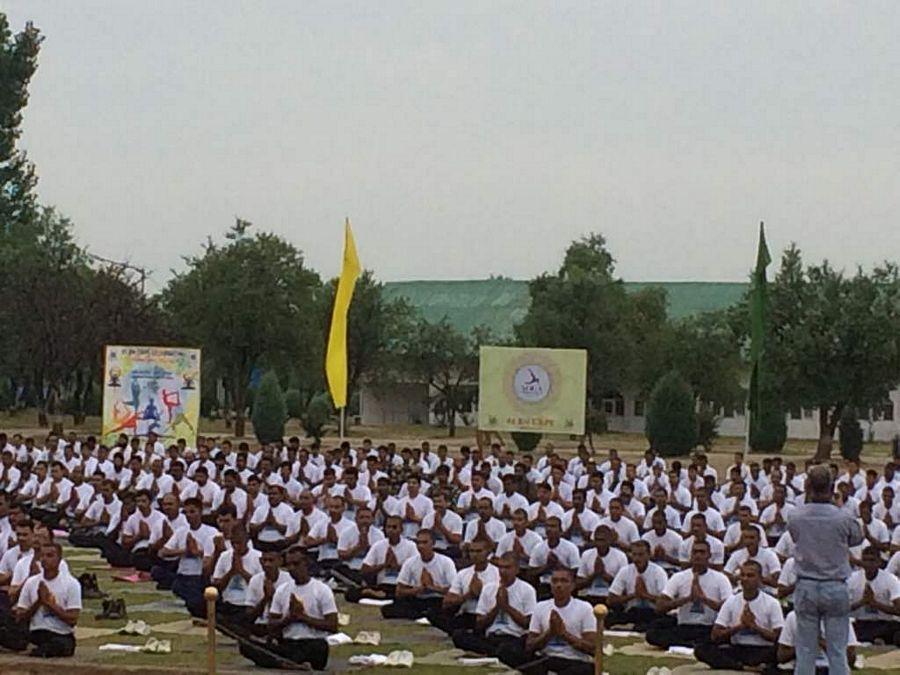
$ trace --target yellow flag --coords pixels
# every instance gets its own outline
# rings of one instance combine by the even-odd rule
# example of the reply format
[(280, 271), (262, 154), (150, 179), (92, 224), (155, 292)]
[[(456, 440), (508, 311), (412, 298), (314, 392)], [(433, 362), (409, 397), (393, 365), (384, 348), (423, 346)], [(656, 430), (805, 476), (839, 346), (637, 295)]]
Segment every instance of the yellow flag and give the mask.
[(356, 281), (361, 271), (349, 220), (345, 221), (345, 236), (342, 267), (336, 291), (326, 355), (326, 375), (333, 402), (338, 409), (346, 407), (348, 374), (347, 351), (347, 317)]

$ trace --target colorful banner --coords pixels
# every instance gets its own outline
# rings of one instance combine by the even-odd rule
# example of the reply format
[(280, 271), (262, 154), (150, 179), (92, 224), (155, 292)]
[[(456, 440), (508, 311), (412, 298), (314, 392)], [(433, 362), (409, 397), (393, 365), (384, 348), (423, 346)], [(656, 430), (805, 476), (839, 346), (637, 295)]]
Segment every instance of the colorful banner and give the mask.
[(584, 433), (587, 354), (586, 350), (492, 347), (481, 347), (480, 358), (478, 427), (482, 430), (535, 432), (539, 433), (580, 435)]
[(120, 433), (145, 437), (153, 431), (164, 441), (173, 442), (179, 438), (187, 438), (191, 444), (197, 435), (200, 409), (200, 349), (135, 346), (106, 346), (105, 353), (102, 434), (104, 443), (113, 444)]

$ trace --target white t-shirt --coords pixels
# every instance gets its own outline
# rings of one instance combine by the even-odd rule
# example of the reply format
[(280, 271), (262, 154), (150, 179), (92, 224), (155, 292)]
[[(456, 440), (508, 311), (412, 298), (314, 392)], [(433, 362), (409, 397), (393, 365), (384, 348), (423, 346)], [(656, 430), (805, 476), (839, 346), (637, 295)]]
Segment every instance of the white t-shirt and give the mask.
[[(58, 605), (65, 610), (82, 609), (81, 590), (79, 582), (67, 572), (60, 569), (54, 579), (48, 580), (44, 577), (43, 573), (35, 575), (27, 579), (22, 587), (17, 605), (19, 609), (26, 610), (33, 606), (38, 600), (39, 583), (43, 582), (54, 597)], [(33, 616), (29, 625), (30, 630), (45, 630), (60, 634), (74, 634), (74, 627), (67, 624), (49, 610), (46, 606), (42, 605)]]
[(692, 517), (696, 514), (700, 514), (704, 516), (707, 526), (708, 533), (717, 533), (725, 530), (725, 525), (720, 513), (709, 505), (705, 511), (701, 511), (696, 509), (692, 510), (685, 514), (682, 523), (682, 531), (686, 534), (690, 533), (691, 529), (691, 523)]
[(562, 529), (564, 533), (568, 532), (576, 518), (581, 529), (581, 534), (573, 533), (568, 536), (568, 540), (580, 547), (590, 543), (593, 537), (594, 532), (601, 520), (600, 516), (590, 509), (585, 508), (581, 513), (577, 514), (574, 509), (571, 509), (564, 514), (562, 521)]
[[(507, 589), (508, 602), (515, 610), (527, 616), (532, 614), (536, 605), (536, 592), (533, 586), (517, 578)], [(497, 614), (494, 621), (485, 631), (486, 635), (507, 635), (518, 637), (525, 635), (526, 630), (513, 621), (507, 613), (501, 610)], [(477, 602), (475, 613), (482, 616), (489, 614), (496, 605), (496, 598), (500, 583), (499, 581), (484, 585)]]
[[(435, 584), (440, 587), (450, 588), (456, 574), (456, 568), (452, 560), (448, 557), (439, 553), (435, 553), (430, 561), (424, 562), (417, 551), (416, 555), (405, 560), (402, 565), (396, 583), (411, 587), (419, 586), (421, 580), (422, 572), (427, 569)], [(439, 593), (428, 589), (421, 597), (425, 598), (432, 597), (442, 597)]]
[[(588, 633), (595, 633), (597, 629), (596, 619), (592, 607), (589, 603), (572, 597), (564, 607), (558, 607), (553, 599), (548, 600), (537, 603), (531, 618), (529, 629), (530, 633), (543, 633), (549, 628), (551, 612), (555, 611), (560, 616), (567, 632), (580, 637)], [(577, 650), (559, 636), (553, 636), (541, 650), (542, 655), (574, 660), (583, 661), (589, 663), (593, 661), (592, 656)]]
[[(421, 526), (424, 529), (431, 529), (434, 537), (434, 546), (436, 550), (445, 550), (449, 547), (449, 543), (443, 533), (434, 528), (434, 523), (437, 513), (436, 511), (431, 511), (423, 518)], [(462, 535), (463, 531), (463, 519), (456, 513), (447, 509), (441, 521), (445, 528), (455, 535)]]
[[(249, 580), (245, 596), (245, 604), (249, 607), (255, 607), (263, 598), (265, 594), (265, 572), (258, 572)], [(294, 583), (289, 573), (283, 570), (279, 570), (278, 576), (274, 586), (276, 590), (282, 585), (288, 583)], [(269, 616), (271, 607), (267, 605), (254, 623), (263, 624), (268, 623)]]
[[(484, 524), (484, 529), (487, 536), (494, 543), (498, 542), (506, 533), (506, 525), (501, 521), (492, 517), (488, 522)], [(468, 521), (466, 525), (463, 541), (468, 543), (473, 541), (478, 533), (479, 525), (482, 522), (480, 518)]]
[[(657, 564), (649, 562), (643, 573), (639, 573), (634, 564), (629, 564), (619, 570), (610, 585), (609, 593), (617, 595), (629, 595), (634, 593), (637, 577), (641, 576), (648, 592), (652, 595), (659, 595), (664, 589), (668, 579), (664, 570)], [(626, 603), (626, 609), (638, 607), (648, 608), (655, 606), (647, 600), (634, 598)]]
[(318, 561), (338, 560), (338, 549), (341, 534), (347, 530), (355, 527), (355, 523), (347, 518), (342, 517), (336, 524), (329, 518), (325, 520), (321, 520), (310, 530), (309, 535), (310, 539), (326, 539), (329, 526), (333, 526), (337, 537), (337, 542), (331, 542), (325, 541), (318, 545)]
[[(710, 549), (710, 563), (714, 565), (720, 565), (724, 564), (725, 554), (723, 542), (711, 535), (707, 534), (705, 541), (709, 543)], [(679, 554), (679, 560), (683, 562), (689, 562), (695, 537), (692, 535), (682, 542)]]
[(527, 563), (531, 556), (534, 550), (543, 540), (537, 533), (529, 529), (524, 532), (523, 536), (519, 538), (514, 530), (507, 532), (498, 543), (495, 555), (499, 557), (505, 552), (512, 551), (517, 540), (520, 542), (524, 555), (520, 563)]
[[(372, 545), (363, 562), (364, 565), (374, 566), (384, 564), (388, 547), (392, 548), (398, 564), (402, 567), (407, 560), (418, 555), (417, 547), (411, 540), (401, 537), (397, 545), (391, 545), (387, 538), (381, 540)], [(393, 570), (381, 569), (377, 575), (377, 584), (395, 585), (398, 580), (399, 570)]]
[[(594, 577), (596, 561), (599, 553), (595, 547), (584, 552), (580, 559), (577, 576), (583, 579), (593, 578), (590, 586), (586, 587), (582, 592), (585, 596), (594, 597), (607, 597), (609, 589), (609, 583), (599, 576)], [(624, 552), (614, 547), (610, 547), (609, 551), (603, 557), (604, 573), (614, 578), (621, 569), (628, 565), (628, 558)]]
[[(754, 615), (757, 623), (760, 627), (770, 630), (780, 629), (783, 625), (784, 619), (780, 603), (770, 595), (760, 591), (753, 600), (749, 602), (750, 610)], [(742, 593), (737, 593), (726, 600), (716, 617), (715, 624), (728, 628), (739, 625), (746, 601)], [(731, 643), (735, 645), (762, 646), (773, 646), (772, 642), (766, 640), (756, 632), (748, 629), (743, 629), (731, 636)]]
[(606, 517), (601, 520), (600, 524), (606, 525), (614, 530), (618, 534), (617, 544), (623, 548), (640, 539), (640, 534), (637, 526), (635, 522), (622, 515), (617, 522), (613, 521), (611, 517)]
[(725, 566), (725, 571), (735, 576), (741, 565), (748, 560), (753, 560), (759, 563), (762, 569), (762, 573), (764, 577), (777, 576), (781, 570), (781, 565), (780, 561), (775, 553), (769, 549), (759, 547), (756, 556), (750, 556), (749, 552), (747, 548), (743, 548), (733, 551)]
[[(236, 574), (231, 577), (228, 584), (222, 592), (222, 600), (229, 604), (239, 606), (252, 606), (247, 597), (247, 590), (249, 583), (242, 575)], [(213, 581), (218, 581), (226, 576), (232, 566), (234, 550), (230, 549), (223, 552), (219, 557), (212, 575)], [(263, 571), (260, 563), (261, 553), (253, 549), (249, 549), (241, 559), (243, 568), (251, 577)]]
[[(699, 584), (705, 596), (716, 602), (723, 602), (733, 594), (731, 583), (726, 575), (709, 568), (704, 574), (699, 575)], [(677, 608), (678, 625), (712, 625), (716, 618), (717, 612), (701, 601), (687, 603)], [(675, 574), (669, 579), (664, 588), (663, 594), (675, 601), (690, 597), (695, 574), (693, 570), (689, 569)]]
[[(474, 566), (470, 566), (457, 572), (450, 587), (449, 592), (460, 596), (464, 596), (468, 593), (471, 583), (476, 571)], [(477, 573), (478, 577), (482, 583), (482, 588), (489, 584), (495, 584), (499, 583), (499, 571), (494, 565), (488, 564), (483, 571)], [(460, 613), (475, 613), (479, 598), (468, 598), (463, 603), (459, 609)]]
[[(576, 545), (564, 539), (561, 539), (555, 547), (551, 547), (549, 541), (543, 540), (532, 550), (529, 562), (529, 567), (534, 568), (539, 568), (545, 566), (551, 553), (555, 555), (559, 564), (568, 569), (577, 569), (580, 563), (580, 551)], [(542, 583), (548, 583), (552, 574), (552, 570), (548, 570), (543, 573), (540, 579)]]
[(641, 538), (649, 544), (651, 549), (651, 559), (662, 567), (668, 572), (680, 570), (681, 568), (674, 564), (664, 561), (657, 560), (653, 557), (655, 549), (660, 545), (669, 557), (680, 560), (680, 551), (684, 540), (675, 529), (667, 529), (663, 535), (658, 535), (655, 530), (651, 529), (644, 533)]
[[(796, 566), (796, 562), (794, 558), (788, 558), (783, 565), (778, 578), (778, 586), (790, 587), (795, 586), (797, 581)], [(789, 595), (785, 596), (785, 599), (790, 602), (793, 602), (793, 590)]]
[[(351, 559), (346, 561), (349, 568), (356, 570), (361, 569), (364, 560), (371, 546), (375, 543), (384, 539), (385, 537), (382, 531), (374, 526), (370, 526), (367, 535), (367, 546), (364, 552)], [(352, 526), (346, 528), (339, 532), (337, 548), (339, 552), (352, 550), (359, 544), (360, 532), (356, 523), (352, 523)]]
[(290, 505), (285, 502), (281, 502), (273, 510), (267, 499), (265, 504), (261, 505), (255, 509), (249, 521), (251, 525), (258, 525), (263, 523), (269, 518), (270, 509), (274, 514), (274, 520), (280, 525), (287, 526), (283, 534), (273, 527), (266, 526), (261, 529), (258, 535), (259, 542), (279, 542), (291, 536), (299, 531), (299, 519)]
[[(217, 529), (202, 523), (195, 531), (189, 527), (177, 529), (163, 547), (174, 550), (186, 550), (180, 557), (177, 572), (179, 575), (198, 576), (202, 574), (202, 565), (204, 556), (212, 553), (214, 544), (214, 538), (220, 534)], [(189, 533), (197, 543), (200, 550), (200, 556), (189, 555), (186, 551), (187, 537)]]
[[(848, 582), (850, 602), (851, 606), (862, 599), (864, 591), (866, 585), (870, 585), (877, 601), (883, 604), (891, 604), (900, 597), (900, 579), (884, 570), (878, 570), (874, 579), (870, 581), (866, 578), (865, 571), (861, 569), (851, 575)], [(887, 621), (900, 622), (900, 616), (888, 614), (867, 606), (862, 606), (850, 612), (857, 621)]]
[[(306, 584), (298, 585), (292, 580), (276, 588), (271, 604), (270, 613), (285, 618), (290, 614), (290, 606), (291, 596), (295, 597), (302, 603), (305, 613), (312, 618), (323, 619), (326, 615), (338, 613), (333, 593), (329, 587), (317, 579), (310, 579)], [(314, 628), (303, 622), (298, 621), (287, 624), (283, 629), (282, 634), (283, 638), (292, 640), (316, 638), (324, 638), (328, 636), (328, 632)]]

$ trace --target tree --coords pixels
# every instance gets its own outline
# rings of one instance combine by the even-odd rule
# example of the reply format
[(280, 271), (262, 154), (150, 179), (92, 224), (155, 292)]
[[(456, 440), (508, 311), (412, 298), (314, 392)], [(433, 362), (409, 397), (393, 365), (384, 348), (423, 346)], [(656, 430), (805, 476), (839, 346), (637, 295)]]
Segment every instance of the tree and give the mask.
[(252, 419), (254, 431), (260, 443), (265, 444), (283, 440), (285, 423), (287, 419), (287, 411), (284, 396), (276, 375), (270, 371), (262, 377), (255, 395), (252, 411)]
[(648, 400), (646, 420), (646, 434), (652, 448), (656, 449), (662, 456), (678, 456), (687, 454), (696, 447), (698, 436), (698, 427), (694, 396), (689, 383), (676, 371), (671, 371), (659, 379)]
[(863, 432), (858, 417), (856, 409), (848, 404), (841, 413), (839, 423), (839, 434), (840, 450), (841, 454), (844, 459), (859, 461), (863, 446)]
[(172, 318), (172, 325), (178, 326), (183, 339), (202, 348), (205, 360), (210, 360), (216, 373), (222, 377), (235, 415), (235, 435), (243, 436), (247, 391), (254, 368), (264, 366), (284, 372), (289, 363), (300, 373), (315, 373), (316, 381), (322, 381), (322, 336), (319, 317), (321, 283), (317, 274), (305, 267), (302, 253), (280, 237), (265, 232), (249, 236), (250, 223), (239, 219), (226, 236), (226, 245), (207, 242), (202, 256), (187, 258), (188, 271), (175, 275), (163, 292), (163, 306)]
[(772, 383), (775, 378), (765, 370), (762, 376), (763, 387), (760, 392), (758, 409), (750, 411), (749, 447), (755, 452), (760, 453), (778, 453), (783, 449), (787, 436), (786, 412), (782, 405), (778, 394)]
[(289, 418), (300, 419), (303, 413), (303, 401), (302, 396), (299, 390), (295, 388), (290, 388), (285, 393), (285, 402), (287, 413)]
[(900, 377), (900, 274), (896, 265), (887, 262), (866, 274), (860, 267), (851, 276), (834, 269), (828, 262), (804, 267), (800, 250), (794, 244), (783, 253), (780, 269), (770, 289), (771, 317), (766, 346), (767, 369), (775, 380), (774, 385), (785, 408), (818, 408), (820, 441), (816, 459), (827, 460), (840, 417), (846, 406), (864, 410), (881, 406)]
[[(403, 298), (388, 300), (384, 297), (384, 285), (376, 281), (371, 270), (365, 270), (357, 281), (348, 314), (347, 346), (348, 360), (348, 392), (356, 391), (363, 377), (386, 374), (397, 367), (397, 350), (408, 335), (413, 325), (412, 309)], [(337, 279), (332, 279), (325, 286), (322, 296), (324, 332), (322, 337), (327, 340)]]
[(316, 442), (320, 442), (326, 425), (331, 417), (332, 407), (330, 396), (327, 393), (321, 392), (312, 397), (301, 417), (301, 424), (307, 436), (314, 438)]
[(589, 402), (596, 402), (605, 395), (622, 392), (641, 383), (641, 364), (647, 360), (647, 351), (660, 354), (659, 333), (666, 323), (665, 294), (657, 288), (630, 295), (626, 292), (623, 282), (614, 276), (614, 261), (601, 234), (593, 234), (571, 244), (567, 251), (562, 265), (556, 274), (544, 274), (529, 282), (531, 302), (528, 314), (516, 328), (517, 341), (524, 346), (586, 349), (588, 353), (587, 391)]
[(4, 234), (14, 236), (16, 227), (29, 221), (33, 213), (34, 199), (33, 189), (37, 181), (33, 166), (27, 159), (25, 152), (16, 147), (21, 133), (22, 111), (28, 103), (28, 85), (37, 68), (37, 58), (43, 37), (30, 21), (21, 32), (12, 35), (6, 15), (0, 12), (0, 83), (2, 94), (0, 98), (0, 239)]
[(474, 405), (477, 389), (480, 344), (491, 344), (490, 332), (483, 328), (477, 328), (468, 336), (464, 336), (454, 329), (447, 320), (436, 323), (419, 320), (404, 346), (402, 362), (404, 371), (410, 380), (423, 383), (437, 394), (430, 396), (431, 407), (445, 414), (449, 437), (455, 436), (456, 414), (467, 414)]

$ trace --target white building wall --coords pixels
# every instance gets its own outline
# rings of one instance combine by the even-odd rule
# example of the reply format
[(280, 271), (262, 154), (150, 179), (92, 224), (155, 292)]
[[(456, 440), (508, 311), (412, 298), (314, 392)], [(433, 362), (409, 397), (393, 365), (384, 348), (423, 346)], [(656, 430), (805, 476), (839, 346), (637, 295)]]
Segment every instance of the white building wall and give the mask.
[[(892, 419), (881, 419), (873, 421), (860, 420), (865, 440), (887, 442), (900, 433), (900, 390), (895, 390), (889, 393), (893, 411)], [(645, 420), (644, 415), (635, 415), (635, 396), (624, 396), (624, 414), (616, 414), (616, 403), (614, 399), (604, 401), (610, 431), (633, 433), (643, 433)], [(788, 438), (816, 440), (819, 434), (817, 409), (803, 409), (798, 420), (792, 414), (787, 416), (787, 428)], [(728, 437), (743, 437), (746, 433), (747, 417), (742, 413), (735, 413), (726, 418), (724, 410), (720, 410), (720, 422), (718, 428), (718, 435)], [(622, 410), (621, 402), (618, 409)]]
[(371, 387), (363, 384), (360, 391), (360, 414), (362, 425), (411, 424), (426, 424), (429, 420), (429, 412), (427, 402), (427, 388), (425, 384), (405, 383), (384, 387)]

